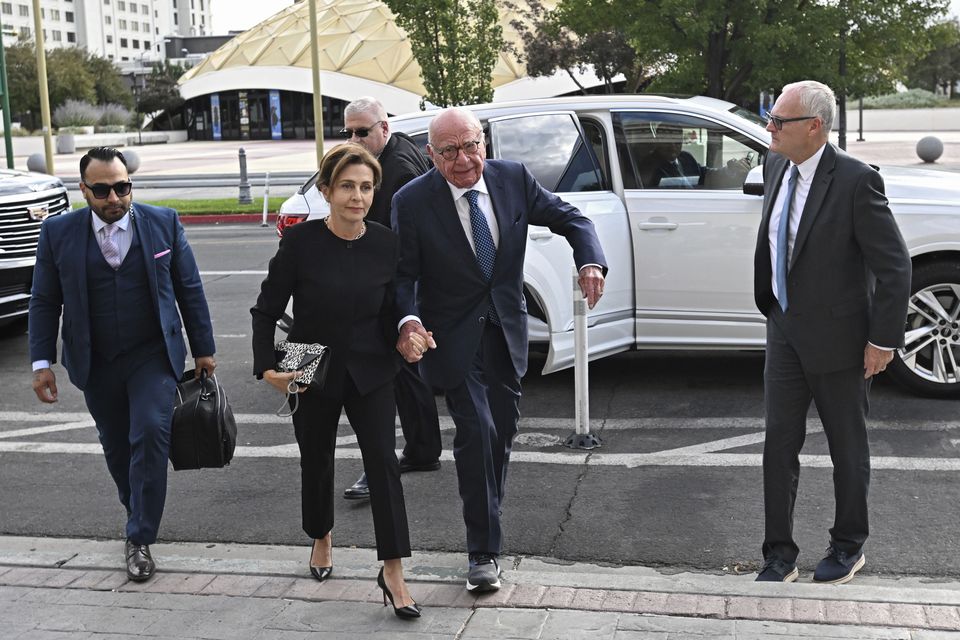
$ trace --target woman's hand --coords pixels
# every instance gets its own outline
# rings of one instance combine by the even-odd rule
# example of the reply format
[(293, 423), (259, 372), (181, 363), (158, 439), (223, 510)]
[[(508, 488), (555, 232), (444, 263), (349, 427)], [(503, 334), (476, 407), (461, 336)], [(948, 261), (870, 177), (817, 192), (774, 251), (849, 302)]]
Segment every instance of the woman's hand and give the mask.
[[(282, 393), (287, 395), (289, 388), (289, 383), (303, 373), (299, 371), (287, 372), (278, 372), (272, 369), (263, 371), (263, 378)], [(296, 393), (302, 393), (308, 387), (299, 387)]]

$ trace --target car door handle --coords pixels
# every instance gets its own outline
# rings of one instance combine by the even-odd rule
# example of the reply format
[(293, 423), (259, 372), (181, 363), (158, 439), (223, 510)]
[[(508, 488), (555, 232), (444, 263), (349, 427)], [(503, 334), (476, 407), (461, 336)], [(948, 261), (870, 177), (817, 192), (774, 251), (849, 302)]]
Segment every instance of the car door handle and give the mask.
[(641, 230), (674, 230), (678, 228), (679, 224), (670, 222), (664, 217), (654, 217), (646, 221), (638, 224), (638, 228)]
[(531, 240), (547, 240), (553, 237), (553, 233), (548, 230), (534, 230), (530, 231), (528, 235)]

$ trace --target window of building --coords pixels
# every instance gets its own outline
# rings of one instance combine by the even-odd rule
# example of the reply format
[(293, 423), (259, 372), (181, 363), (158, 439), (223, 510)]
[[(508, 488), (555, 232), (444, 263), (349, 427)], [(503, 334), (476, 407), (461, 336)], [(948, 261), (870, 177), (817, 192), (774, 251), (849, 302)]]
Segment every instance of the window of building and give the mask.
[(107, 44), (112, 44), (113, 42), (113, 36), (108, 34), (107, 36), (106, 34), (106, 40)]
[(128, 46), (128, 42), (127, 38), (121, 38), (120, 41), (120, 47), (123, 48), (127, 48)]
[(26, 5), (18, 5), (18, 8), (19, 16), (24, 17), (29, 17), (30, 13), (29, 11), (29, 7)]
[(67, 41), (71, 43), (75, 43), (76, 41), (76, 34), (73, 32), (66, 32), (66, 37)]
[(133, 38), (131, 42), (133, 50), (134, 49), (138, 49), (140, 48), (140, 44), (139, 40)]
[(74, 13), (70, 11), (66, 11), (68, 12), (65, 12), (65, 18), (66, 22), (71, 23), (75, 22), (74, 17)]
[(117, 0), (117, 6), (118, 10), (122, 11), (126, 9), (126, 5), (125, 0)]
[(32, 34), (29, 27), (21, 26), (19, 31), (21, 40), (31, 40)]
[(127, 21), (124, 19), (119, 19), (118, 22), (118, 28), (126, 30), (127, 28)]
[(175, 10), (177, 7), (177, 0), (172, 0), (172, 5)]
[(103, 0), (104, 5), (110, 5), (110, 0)]
[(142, 5), (141, 6), (141, 13), (144, 15), (149, 15), (149, 6), (145, 4), (144, 4)]
[(143, 22), (142, 25), (142, 30), (145, 34), (150, 32), (150, 24), (147, 22)]
[(130, 26), (132, 32), (139, 32), (139, 23), (135, 21), (133, 21)]
[(50, 12), (52, 21), (53, 20), (59, 21), (61, 17), (61, 14), (59, 9), (51, 9)]
[(112, 17), (108, 15), (106, 16), (105, 17), (105, 24), (112, 24)]
[(204, 0), (200, 0), (200, 7), (201, 11), (204, 11)]
[(53, 30), (52, 33), (52, 40), (55, 42), (61, 42), (62, 40), (62, 32), (59, 30)]
[(136, 4), (132, 2), (129, 5), (129, 9), (130, 13), (137, 14), (138, 10), (138, 8)]
[(174, 17), (174, 25), (178, 25), (178, 14), (175, 13), (173, 17)]
[(129, 57), (127, 56), (122, 56), (121, 59), (121, 61), (128, 61), (129, 59)]
[(0, 5), (0, 10), (3, 14), (8, 15), (12, 15), (13, 11), (12, 3), (8, 2), (2, 2)]
[(191, 0), (190, 6), (191, 10), (195, 8), (195, 0)]
[(144, 40), (143, 43), (143, 48), (149, 50), (150, 48), (150, 41)]

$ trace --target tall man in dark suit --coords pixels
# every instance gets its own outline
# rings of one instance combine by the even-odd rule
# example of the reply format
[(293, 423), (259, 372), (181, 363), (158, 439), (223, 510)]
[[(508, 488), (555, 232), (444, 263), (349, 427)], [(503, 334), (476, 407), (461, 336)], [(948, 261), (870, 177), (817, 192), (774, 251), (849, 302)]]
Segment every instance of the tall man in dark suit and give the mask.
[[(527, 368), (527, 315), (523, 294), (523, 265), (529, 224), (546, 226), (569, 241), (580, 273), (580, 285), (591, 309), (601, 297), (606, 265), (592, 222), (570, 205), (543, 189), (521, 163), (485, 159), (484, 135), (480, 123), (470, 111), (455, 108), (442, 111), (430, 124), (428, 152), (436, 167), (399, 191), (393, 201), (393, 220), (400, 237), (401, 255), (397, 286), (397, 299), (401, 325), (398, 349), (408, 361), (419, 362), (425, 381), (445, 391), (447, 405), (456, 426), (454, 453), (466, 527), (469, 558), (468, 591), (491, 591), (500, 588), (498, 557), (502, 548), (501, 512), (508, 462), (519, 416), (520, 380)], [(423, 357), (426, 346), (434, 350)]]
[[(382, 169), (382, 180), (366, 218), (390, 227), (391, 200), (399, 189), (428, 170), (428, 163), (412, 139), (402, 132), (391, 132), (384, 107), (376, 98), (362, 97), (348, 104), (344, 110), (345, 128), (340, 132), (350, 137), (348, 141), (360, 144), (378, 158)], [(438, 414), (432, 390), (420, 377), (417, 364), (408, 362), (399, 372), (394, 382), (395, 399), (405, 442), (403, 452), (399, 460), (401, 473), (412, 471), (432, 471), (440, 468), (441, 443)], [(346, 499), (361, 499), (370, 497), (365, 473), (343, 493)]]
[(813, 80), (787, 85), (767, 117), (772, 149), (764, 165), (765, 198), (755, 257), (755, 300), (767, 319), (765, 382), (766, 435), (763, 458), (765, 518), (764, 564), (756, 580), (790, 582), (797, 578), (798, 547), (793, 538), (793, 513), (799, 476), (799, 453), (804, 442), (806, 416), (812, 398), (822, 421), (834, 467), (835, 516), (826, 557), (815, 567), (815, 582), (846, 583), (866, 563), (862, 547), (868, 536), (867, 499), (870, 463), (865, 421), (871, 377), (887, 368), (895, 348), (902, 346), (911, 276), (911, 261), (884, 194), (883, 180), (875, 169), (845, 154), (827, 141), (835, 113), (835, 94), (826, 86)]
[(95, 421), (108, 467), (127, 513), (125, 554), (127, 575), (133, 581), (147, 581), (156, 571), (149, 547), (156, 540), (165, 500), (168, 452), (175, 391), (186, 356), (180, 321), (185, 325), (197, 371), (215, 369), (213, 330), (196, 263), (175, 210), (132, 203), (132, 189), (123, 155), (114, 148), (94, 148), (80, 159), (81, 190), (89, 206), (45, 221), (40, 233), (29, 314), (29, 339), (34, 391), (42, 403), (57, 401), (57, 382), (50, 365), (56, 362), (57, 329), (62, 314), (62, 362), (72, 383), (84, 393), (87, 407)]

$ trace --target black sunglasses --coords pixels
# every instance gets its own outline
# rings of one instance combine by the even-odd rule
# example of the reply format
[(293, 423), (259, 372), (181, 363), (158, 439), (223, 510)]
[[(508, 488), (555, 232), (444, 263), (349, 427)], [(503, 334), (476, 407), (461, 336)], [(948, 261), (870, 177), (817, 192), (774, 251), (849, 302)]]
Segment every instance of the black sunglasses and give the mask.
[(108, 198), (111, 190), (119, 197), (124, 197), (130, 194), (132, 190), (132, 182), (128, 181), (121, 181), (112, 185), (100, 183), (92, 185), (83, 183), (91, 192), (96, 199), (104, 199)]
[(364, 138), (368, 136), (371, 130), (385, 121), (380, 120), (374, 123), (369, 127), (361, 127), (353, 129), (347, 128), (341, 129), (339, 133), (349, 139), (355, 135), (360, 138)]
[(769, 113), (767, 115), (767, 122), (768, 124), (772, 123), (778, 131), (782, 131), (783, 125), (787, 123), (817, 118), (819, 116), (807, 116), (787, 118), (781, 118)]

